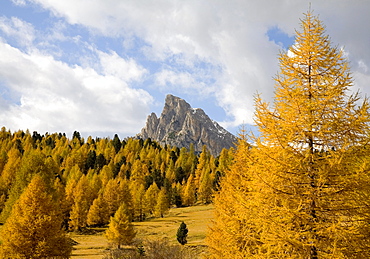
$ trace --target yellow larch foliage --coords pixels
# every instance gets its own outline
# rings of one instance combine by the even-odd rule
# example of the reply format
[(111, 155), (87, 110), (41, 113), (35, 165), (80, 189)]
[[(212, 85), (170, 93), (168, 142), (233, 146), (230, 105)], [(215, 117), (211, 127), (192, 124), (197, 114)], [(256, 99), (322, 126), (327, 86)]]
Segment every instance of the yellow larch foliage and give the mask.
[[(194, 180), (194, 176), (191, 174), (188, 179), (187, 183), (186, 184), (183, 188), (182, 203), (183, 205), (187, 206), (191, 206), (195, 204), (196, 202), (196, 192)], [(180, 188), (182, 187), (180, 186), (179, 186)]]
[(114, 215), (120, 205), (120, 199), (118, 190), (119, 188), (119, 184), (118, 179), (111, 179), (104, 188), (103, 197), (107, 206), (107, 211), (106, 211), (109, 217)]
[(120, 249), (121, 245), (128, 245), (132, 243), (136, 235), (134, 228), (129, 219), (128, 212), (126, 204), (123, 203), (119, 208), (115, 214), (114, 217), (111, 217), (108, 229), (107, 229), (105, 234), (107, 239), (112, 243), (117, 246), (118, 249)]
[(74, 231), (80, 231), (87, 226), (87, 216), (90, 206), (92, 202), (91, 197), (91, 192), (88, 180), (86, 175), (82, 175), (77, 184), (74, 191), (73, 196), (73, 204), (71, 208), (70, 217), (69, 228)]
[(148, 215), (154, 214), (155, 211), (155, 207), (157, 203), (158, 195), (160, 191), (160, 190), (155, 182), (153, 182), (147, 190), (146, 190), (144, 198), (144, 203), (146, 214), (150, 214)]
[(130, 191), (132, 195), (132, 199), (134, 211), (134, 219), (139, 221), (143, 221), (145, 218), (146, 205), (145, 202), (145, 189), (143, 184), (140, 184), (134, 181), (135, 182), (131, 182), (130, 187)]
[(321, 21), (309, 11), (301, 22), (301, 31), (297, 31), (295, 44), (280, 56), (280, 72), (276, 78), (275, 98), (272, 107), (256, 96), (256, 122), (261, 135), (254, 139), (254, 146), (250, 149), (242, 140), (238, 145), (233, 164), (221, 184), (221, 190), (216, 199), (216, 220), (208, 237), (212, 258), (370, 258), (370, 184), (368, 156), (369, 128), (369, 105), (366, 99), (361, 103), (359, 95), (348, 93), (353, 83), (348, 66), (341, 50), (332, 47)]
[(134, 207), (132, 194), (130, 190), (130, 187), (129, 180), (125, 179), (120, 179), (119, 188), (119, 199), (121, 203), (125, 203), (127, 207), (129, 217), (130, 221), (132, 221), (134, 217)]
[(253, 215), (247, 211), (246, 204), (249, 180), (246, 173), (249, 167), (251, 152), (250, 147), (244, 139), (240, 139), (234, 154), (234, 162), (226, 173), (221, 182), (221, 190), (216, 196), (214, 201), (215, 211), (215, 222), (211, 227), (206, 239), (208, 245), (211, 253), (211, 258), (248, 258), (245, 250), (248, 249), (249, 244), (253, 243), (253, 234), (245, 236), (246, 229), (253, 229)]
[(161, 217), (163, 218), (165, 213), (167, 213), (168, 212), (170, 208), (170, 204), (168, 196), (164, 187), (162, 187), (158, 195), (157, 201), (155, 207), (155, 212), (156, 216)]
[(199, 189), (202, 177), (205, 172), (208, 171), (209, 166), (210, 154), (205, 145), (204, 145), (201, 152), (198, 163), (196, 168), (195, 173), (194, 181), (196, 190), (198, 190)]
[(109, 216), (107, 204), (102, 195), (101, 193), (93, 202), (93, 203), (90, 207), (87, 216), (87, 224), (90, 226), (102, 226), (106, 225), (109, 221)]
[(27, 258), (31, 259), (52, 258), (69, 258), (72, 250), (71, 243), (61, 228), (62, 222), (62, 218), (52, 197), (47, 191), (47, 187), (41, 176), (35, 175), (31, 182), (14, 206), (12, 211), (1, 232), (1, 238), (2, 242), (1, 249), (1, 258)]
[(212, 201), (213, 189), (213, 184), (214, 178), (209, 169), (207, 170), (205, 170), (201, 176), (200, 183), (199, 182), (198, 196), (197, 200), (202, 203), (207, 204), (211, 202)]
[(3, 188), (7, 190), (9, 190), (12, 184), (14, 183), (16, 175), (16, 172), (19, 168), (21, 161), (21, 154), (17, 148), (13, 147), (8, 153), (8, 157), (5, 165), (1, 175), (1, 183)]

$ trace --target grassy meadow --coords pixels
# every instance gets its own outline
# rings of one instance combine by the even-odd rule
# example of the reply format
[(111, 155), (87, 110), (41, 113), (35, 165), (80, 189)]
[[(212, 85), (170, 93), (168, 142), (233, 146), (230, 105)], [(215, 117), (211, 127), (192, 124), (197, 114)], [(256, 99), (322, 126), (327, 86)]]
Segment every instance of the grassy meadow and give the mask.
[[(137, 239), (158, 239), (167, 238), (171, 244), (178, 244), (176, 238), (176, 234), (182, 220), (186, 223), (189, 230), (188, 237), (188, 243), (186, 246), (200, 254), (205, 250), (205, 238), (208, 227), (213, 217), (213, 205), (200, 205), (196, 206), (181, 208), (172, 208), (164, 218), (152, 218), (142, 222), (134, 222), (134, 225), (137, 232)], [(71, 234), (71, 238), (78, 243), (74, 248), (72, 258), (77, 259), (95, 259), (102, 258), (109, 247), (109, 245), (104, 235), (105, 229), (94, 228), (96, 229), (90, 229), (88, 233), (82, 234)]]

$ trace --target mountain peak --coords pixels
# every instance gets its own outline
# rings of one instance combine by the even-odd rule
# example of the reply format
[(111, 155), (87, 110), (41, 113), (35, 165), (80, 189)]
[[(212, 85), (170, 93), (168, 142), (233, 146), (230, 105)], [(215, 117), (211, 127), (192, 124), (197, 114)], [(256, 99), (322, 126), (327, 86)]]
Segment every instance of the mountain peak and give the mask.
[(190, 105), (183, 99), (179, 97), (175, 96), (171, 94), (167, 94), (165, 98), (165, 106), (166, 104), (169, 105), (186, 105), (190, 107)]
[(158, 118), (155, 112), (148, 116), (146, 125), (137, 136), (144, 139), (150, 138), (157, 141), (163, 145), (167, 144), (171, 146), (184, 147), (189, 148), (192, 143), (196, 152), (201, 152), (203, 145), (206, 145), (210, 151), (212, 155), (217, 156), (223, 148), (228, 148), (233, 147), (236, 141), (236, 137), (223, 128), (216, 122), (210, 119), (208, 115), (200, 108), (192, 108), (184, 99), (168, 94), (165, 99), (165, 104), (160, 117)]

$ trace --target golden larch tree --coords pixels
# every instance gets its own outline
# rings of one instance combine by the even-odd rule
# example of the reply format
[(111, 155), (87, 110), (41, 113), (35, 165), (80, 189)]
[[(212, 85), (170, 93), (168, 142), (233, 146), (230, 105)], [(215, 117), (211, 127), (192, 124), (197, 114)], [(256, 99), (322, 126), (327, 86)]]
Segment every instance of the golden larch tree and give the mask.
[(122, 245), (131, 245), (136, 235), (136, 233), (132, 224), (129, 219), (129, 212), (125, 203), (123, 203), (118, 209), (113, 217), (111, 217), (108, 229), (106, 230), (105, 235), (108, 240), (115, 245), (117, 245), (117, 248), (120, 249)]
[(145, 219), (145, 213), (146, 209), (145, 198), (145, 189), (143, 184), (139, 184), (135, 181), (130, 184), (130, 191), (132, 194), (132, 202), (134, 210), (134, 215), (133, 219), (135, 220), (142, 221)]
[[(182, 204), (186, 206), (191, 206), (195, 204), (196, 202), (196, 191), (194, 181), (194, 176), (191, 174), (188, 179), (186, 184), (183, 188), (182, 199)], [(180, 184), (179, 189), (181, 188), (181, 185)]]
[(280, 56), (280, 71), (276, 78), (275, 97), (272, 106), (256, 97), (256, 122), (261, 136), (254, 138), (253, 148), (240, 141), (233, 164), (221, 184), (221, 190), (216, 199), (216, 220), (208, 237), (212, 258), (370, 258), (370, 201), (369, 188), (370, 184), (368, 155), (369, 127), (369, 106), (366, 98), (362, 103), (358, 93), (351, 94), (350, 88), (353, 84), (348, 65), (341, 50), (332, 46), (321, 21), (309, 11), (301, 22), (301, 30), (296, 32), (296, 43)]
[(212, 199), (213, 189), (213, 176), (209, 170), (207, 171), (206, 171), (202, 174), (202, 178), (200, 179), (200, 183), (198, 191), (198, 201), (202, 202), (202, 203), (206, 204), (210, 203)]
[(104, 186), (103, 199), (104, 199), (106, 204), (107, 204), (107, 213), (109, 217), (114, 215), (120, 205), (119, 194), (118, 190), (119, 188), (119, 184), (118, 179), (111, 179), (111, 181), (110, 179), (105, 187)]
[(73, 204), (71, 208), (69, 226), (70, 230), (76, 231), (80, 231), (87, 226), (87, 217), (90, 206), (92, 204), (91, 197), (91, 192), (88, 180), (86, 175), (82, 175), (77, 184), (74, 191), (73, 196)]
[(31, 259), (46, 258), (69, 258), (72, 250), (72, 246), (70, 240), (66, 236), (62, 228), (62, 216), (57, 206), (57, 202), (52, 199), (52, 195), (48, 193), (48, 188), (41, 176), (35, 175), (30, 183), (13, 207), (12, 211), (1, 232), (1, 236), (2, 244), (1, 248), (2, 258), (27, 258)]
[(199, 157), (199, 159), (198, 163), (196, 167), (194, 181), (196, 190), (198, 191), (199, 190), (203, 174), (207, 172), (209, 170), (208, 165), (209, 167), (210, 155), (210, 154), (205, 145), (202, 147), (202, 151)]
[(106, 201), (104, 199), (102, 194), (98, 194), (100, 195), (94, 200), (92, 205), (90, 207), (87, 216), (87, 224), (90, 226), (102, 226), (106, 225), (109, 221), (110, 216), (107, 208), (108, 208)]
[(1, 174), (1, 180), (2, 188), (3, 188), (8, 191), (11, 187), (11, 186), (14, 182), (16, 177), (16, 173), (19, 168), (20, 162), (21, 164), (21, 158), (22, 156), (20, 152), (17, 148), (13, 147), (7, 154), (7, 160), (5, 165)]
[(129, 180), (125, 179), (121, 179), (119, 185), (119, 199), (121, 203), (125, 203), (127, 206), (128, 211), (130, 220), (131, 222), (134, 217), (134, 209), (133, 198), (131, 193), (129, 184)]
[(166, 190), (163, 186), (158, 194), (158, 196), (155, 208), (155, 213), (158, 217), (162, 217), (163, 219), (164, 214), (168, 212), (170, 208), (170, 204)]
[(150, 215), (154, 214), (155, 210), (155, 207), (157, 203), (158, 197), (160, 190), (155, 182), (153, 182), (147, 190), (146, 190), (144, 198), (144, 203), (146, 214)]
[(35, 149), (28, 149), (24, 154), (20, 163), (19, 168), (16, 172), (15, 178), (13, 182), (9, 191), (9, 197), (5, 203), (4, 209), (1, 213), (1, 221), (5, 222), (10, 213), (13, 206), (25, 189), (30, 182), (33, 176), (37, 173), (43, 177), (47, 185), (52, 184), (54, 175), (58, 172), (58, 168), (52, 158), (49, 158), (44, 155), (41, 150)]

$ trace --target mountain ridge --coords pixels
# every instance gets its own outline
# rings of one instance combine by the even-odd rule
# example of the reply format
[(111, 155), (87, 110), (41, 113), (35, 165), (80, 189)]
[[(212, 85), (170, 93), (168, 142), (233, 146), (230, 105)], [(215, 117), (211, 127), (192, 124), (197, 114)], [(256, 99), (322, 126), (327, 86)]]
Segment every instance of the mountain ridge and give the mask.
[(165, 99), (165, 105), (159, 118), (153, 111), (148, 117), (145, 126), (137, 136), (144, 139), (150, 138), (157, 141), (162, 145), (166, 145), (189, 148), (192, 143), (196, 152), (201, 152), (204, 144), (209, 149), (212, 155), (217, 156), (222, 150), (224, 148), (228, 149), (235, 146), (233, 145), (236, 141), (236, 137), (221, 126), (217, 122), (213, 120), (200, 108), (192, 108), (184, 99), (168, 94)]

